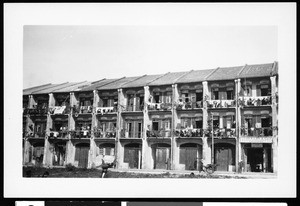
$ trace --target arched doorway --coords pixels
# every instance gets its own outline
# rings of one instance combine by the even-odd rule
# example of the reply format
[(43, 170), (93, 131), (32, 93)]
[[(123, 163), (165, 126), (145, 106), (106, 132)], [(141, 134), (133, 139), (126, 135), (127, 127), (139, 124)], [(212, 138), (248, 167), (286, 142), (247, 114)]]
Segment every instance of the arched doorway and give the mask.
[(88, 162), (89, 150), (90, 146), (89, 143), (80, 143), (76, 145), (75, 160), (76, 161), (78, 161), (78, 167), (85, 168), (89, 167), (88, 166)]
[(32, 143), (32, 145), (29, 149), (29, 162), (30, 162), (36, 165), (41, 165), (43, 163), (44, 149), (44, 142), (38, 142), (36, 143)]
[(171, 146), (169, 144), (163, 143), (158, 143), (153, 145), (152, 146), (152, 153), (154, 161), (154, 169), (170, 169), (170, 160), (171, 156), (170, 154), (171, 150)]
[(128, 163), (128, 167), (131, 169), (140, 169), (141, 167), (142, 162), (141, 159), (141, 144), (137, 143), (131, 143), (126, 145), (125, 144), (124, 151), (124, 163)]
[(216, 143), (214, 146), (214, 163), (217, 164), (216, 171), (230, 171), (230, 167), (235, 165), (235, 145), (227, 143)]
[(180, 150), (179, 163), (185, 165), (185, 170), (199, 170), (200, 160), (202, 157), (202, 145), (194, 143), (186, 143), (181, 145), (180, 146)]

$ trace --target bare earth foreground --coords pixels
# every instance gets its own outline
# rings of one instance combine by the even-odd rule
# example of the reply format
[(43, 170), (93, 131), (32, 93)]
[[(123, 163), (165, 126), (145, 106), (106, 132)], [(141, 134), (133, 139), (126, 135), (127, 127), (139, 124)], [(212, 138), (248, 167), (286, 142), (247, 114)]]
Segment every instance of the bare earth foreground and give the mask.
[[(203, 172), (199, 173), (198, 171), (184, 171), (186, 172), (178, 171), (168, 171), (138, 170), (122, 171), (113, 169), (109, 169), (107, 175), (106, 173), (105, 178), (201, 178), (224, 179), (265, 179), (276, 178), (276, 174), (264, 173), (256, 173), (252, 174), (246, 173), (241, 174), (239, 173), (222, 173), (216, 172), (210, 175)], [(23, 167), (23, 177), (42, 178), (44, 173), (47, 178), (101, 178), (102, 173), (101, 169), (95, 169), (73, 168), (54, 168), (32, 167)]]

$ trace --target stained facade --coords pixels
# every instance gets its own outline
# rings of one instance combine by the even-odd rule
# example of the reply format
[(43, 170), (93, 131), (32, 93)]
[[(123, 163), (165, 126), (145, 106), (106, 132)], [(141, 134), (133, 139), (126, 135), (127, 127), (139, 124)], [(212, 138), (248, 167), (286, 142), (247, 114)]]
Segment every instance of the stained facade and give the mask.
[(277, 172), (277, 159), (278, 127), (277, 123), (278, 105), (278, 62), (268, 64), (246, 65), (242, 66), (161, 74), (162, 75), (148, 75), (115, 79), (104, 79), (94, 82), (81, 82), (43, 85), (23, 90), (23, 165), (62, 166), (70, 164), (80, 167), (92, 168), (101, 164), (103, 159), (108, 162), (116, 159), (116, 167), (120, 169), (153, 169), (176, 170), (199, 170), (202, 164), (217, 163), (217, 171), (266, 172)]

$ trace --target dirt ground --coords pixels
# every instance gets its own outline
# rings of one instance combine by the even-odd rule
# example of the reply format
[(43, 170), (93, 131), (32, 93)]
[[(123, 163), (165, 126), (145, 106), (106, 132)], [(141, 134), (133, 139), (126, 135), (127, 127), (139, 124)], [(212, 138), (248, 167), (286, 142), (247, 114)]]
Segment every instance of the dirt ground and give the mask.
[[(54, 168), (32, 167), (23, 167), (23, 177), (34, 178), (44, 178), (43, 175), (48, 178), (101, 178), (102, 171), (98, 169), (94, 169), (72, 168)], [(206, 178), (221, 179), (228, 178), (240, 179), (245, 177), (220, 175), (212, 174), (213, 175), (199, 174), (172, 174), (168, 172), (163, 173), (159, 174), (145, 173), (123, 172), (112, 171), (108, 171), (104, 178)]]

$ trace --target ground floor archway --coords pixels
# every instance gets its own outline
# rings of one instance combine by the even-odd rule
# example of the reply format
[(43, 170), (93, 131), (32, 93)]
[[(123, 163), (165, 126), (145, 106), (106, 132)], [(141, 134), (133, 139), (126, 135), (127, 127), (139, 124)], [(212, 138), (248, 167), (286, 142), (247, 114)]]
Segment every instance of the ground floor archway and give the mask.
[(235, 166), (235, 145), (228, 143), (216, 143), (214, 146), (214, 163), (217, 164), (216, 171), (233, 171), (233, 166)]
[(140, 169), (142, 164), (142, 160), (141, 151), (142, 145), (139, 143), (129, 143), (124, 146), (124, 163), (128, 163), (128, 167), (131, 169)]
[(171, 160), (170, 162), (171, 156), (171, 147), (169, 144), (163, 143), (157, 143), (152, 145), (152, 154), (154, 161), (154, 169), (170, 169), (170, 168)]
[(75, 161), (78, 161), (78, 167), (83, 168), (87, 168), (88, 166), (88, 160), (89, 154), (90, 144), (86, 143), (80, 143), (76, 144)]
[(199, 170), (202, 166), (202, 164), (200, 160), (202, 159), (202, 145), (194, 143), (185, 143), (180, 145), (179, 159), (179, 163), (185, 165), (185, 170)]

